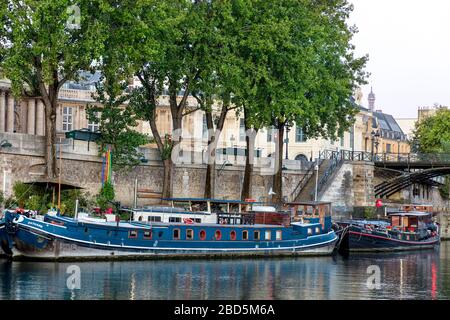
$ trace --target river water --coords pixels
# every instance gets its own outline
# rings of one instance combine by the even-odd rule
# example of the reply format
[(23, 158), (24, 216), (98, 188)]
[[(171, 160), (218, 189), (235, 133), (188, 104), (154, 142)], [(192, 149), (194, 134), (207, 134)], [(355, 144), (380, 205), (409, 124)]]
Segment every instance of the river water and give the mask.
[[(390, 254), (352, 255), (347, 257), (336, 255), (331, 257), (303, 258), (221, 260), (192, 260), (113, 262), (56, 263), (38, 262), (11, 262), (0, 259), (0, 299), (175, 299), (222, 299), (226, 300), (257, 299), (413, 299), (450, 299), (450, 242), (444, 242), (439, 249), (428, 251)], [(68, 284), (79, 288), (68, 288)]]

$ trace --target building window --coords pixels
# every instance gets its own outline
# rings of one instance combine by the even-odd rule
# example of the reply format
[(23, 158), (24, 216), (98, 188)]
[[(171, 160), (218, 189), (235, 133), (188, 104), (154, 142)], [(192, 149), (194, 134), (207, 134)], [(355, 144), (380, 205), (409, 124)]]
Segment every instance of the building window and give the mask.
[(187, 229), (186, 232), (186, 239), (189, 240), (193, 240), (194, 236), (194, 234), (193, 229)]
[(274, 137), (273, 133), (274, 129), (275, 128), (272, 127), (268, 128), (267, 133), (267, 142), (272, 142), (274, 141)]
[(248, 240), (248, 231), (246, 230), (245, 229), (242, 233), (242, 240)]
[(343, 133), (340, 137), (340, 143), (341, 147), (344, 147), (344, 137)]
[(215, 240), (221, 240), (222, 235), (220, 230), (216, 230), (215, 233)]
[(386, 144), (386, 153), (391, 153), (391, 144)]
[(304, 134), (303, 128), (302, 128), (298, 126), (296, 126), (296, 130), (295, 141), (299, 143), (307, 141), (306, 140), (306, 138)]
[(239, 139), (241, 142), (246, 140), (245, 123), (244, 119), (242, 118), (241, 117), (240, 122), (239, 135)]
[(179, 223), (181, 222), (181, 218), (179, 217), (169, 217), (169, 223)]
[[(96, 132), (99, 131), (100, 126), (98, 122), (94, 122), (89, 120), (89, 117), (88, 119), (88, 130), (92, 132)], [(99, 119), (100, 117), (100, 112), (97, 111), (94, 113), (96, 118)]]
[(71, 107), (63, 107), (63, 111), (62, 128), (64, 132), (71, 131), (73, 130), (73, 108)]
[(254, 240), (260, 240), (260, 231), (254, 231)]
[(236, 231), (232, 230), (230, 233), (230, 239), (234, 241), (235, 239), (236, 241)]
[(202, 133), (202, 137), (203, 139), (207, 139), (208, 138), (208, 134), (207, 121), (205, 113), (203, 116)]
[(265, 233), (265, 240), (271, 240), (271, 231), (270, 230), (266, 230)]
[(206, 238), (206, 232), (205, 230), (201, 230), (199, 236), (201, 240), (205, 240)]
[(350, 146), (351, 150), (354, 150), (355, 146), (354, 133), (354, 127), (353, 125), (350, 129)]

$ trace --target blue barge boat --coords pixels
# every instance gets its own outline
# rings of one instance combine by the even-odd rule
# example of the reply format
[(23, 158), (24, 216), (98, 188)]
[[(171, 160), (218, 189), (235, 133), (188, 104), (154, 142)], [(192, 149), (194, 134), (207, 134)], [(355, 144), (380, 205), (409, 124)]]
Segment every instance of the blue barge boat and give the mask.
[[(303, 204), (313, 208), (308, 211), (300, 212), (297, 205), (285, 207), (285, 211), (254, 211), (250, 203), (250, 210), (244, 213), (229, 212), (211, 213), (217, 217), (217, 223), (197, 223), (192, 220), (174, 223), (158, 222), (153, 221), (144, 223), (139, 221), (117, 222), (82, 220), (56, 215), (47, 214), (42, 222), (14, 212), (6, 211), (5, 227), (8, 240), (8, 253), (11, 258), (25, 258), (39, 260), (106, 259), (116, 258), (129, 259), (145, 259), (171, 257), (208, 257), (259, 256), (266, 257), (277, 256), (330, 255), (334, 250), (338, 238), (331, 227), (331, 212), (322, 209), (326, 204)], [(213, 202), (210, 198), (205, 202)], [(255, 205), (255, 209), (262, 208)]]
[(341, 252), (385, 252), (415, 250), (433, 249), (440, 245), (440, 239), (438, 227), (431, 220), (432, 213), (427, 212), (409, 211), (401, 211), (388, 214), (390, 222), (384, 221), (355, 221), (338, 222), (343, 229), (340, 241), (338, 245)]

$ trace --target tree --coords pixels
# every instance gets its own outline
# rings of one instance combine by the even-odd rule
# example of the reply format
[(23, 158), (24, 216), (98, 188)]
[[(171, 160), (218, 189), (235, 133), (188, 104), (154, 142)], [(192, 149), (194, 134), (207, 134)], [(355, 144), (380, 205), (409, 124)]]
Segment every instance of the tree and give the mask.
[(446, 108), (442, 108), (437, 111), (435, 115), (426, 118), (416, 123), (414, 131), (413, 130), (412, 145), (421, 153), (442, 153), (446, 152), (450, 154), (450, 110)]
[(237, 24), (234, 15), (233, 8), (238, 1), (217, 1), (209, 3), (206, 9), (202, 32), (203, 36), (200, 47), (197, 51), (199, 71), (195, 88), (192, 89), (192, 94), (196, 99), (200, 107), (205, 113), (207, 133), (207, 145), (206, 156), (207, 166), (204, 198), (210, 198), (215, 197), (216, 150), (227, 116), (231, 110), (237, 110), (241, 107), (238, 98), (241, 88), (241, 71), (236, 53), (237, 35), (236, 28)]
[(88, 70), (92, 69), (94, 59), (99, 57), (103, 47), (103, 40), (107, 32), (97, 18), (102, 12), (102, 0), (79, 0), (75, 6), (72, 0), (4, 0), (0, 6), (0, 42), (2, 46), (0, 50), (0, 67), (5, 77), (12, 81), (12, 87), (15, 95), (35, 97), (42, 100), (45, 107), (45, 152), (46, 174), (48, 178), (56, 177), (56, 119), (57, 101), (60, 88), (69, 80), (80, 80), (80, 70)]
[(349, 43), (356, 29), (347, 27), (346, 20), (353, 7), (346, 1), (340, 0), (329, 1), (293, 0), (283, 0), (276, 3), (261, 0), (249, 2), (242, 18), (246, 20), (239, 45), (239, 53), (244, 64), (245, 75), (249, 80), (250, 86), (243, 100), (251, 107), (246, 114), (248, 125), (257, 128), (274, 126), (277, 131), (275, 172), (273, 179), (274, 203), (282, 203), (282, 170), (284, 133), (286, 126), (300, 125), (309, 138), (321, 136), (334, 139), (348, 128), (356, 111), (350, 99), (357, 84), (363, 83), (366, 75), (363, 69), (367, 57), (355, 58), (353, 54), (354, 47)]
[[(120, 69), (129, 71), (140, 80), (141, 86), (133, 89), (133, 95), (130, 101), (130, 105), (141, 118), (149, 123), (154, 140), (160, 152), (164, 170), (164, 175), (162, 195), (166, 198), (172, 196), (172, 177), (175, 163), (178, 159), (180, 148), (183, 118), (200, 108), (195, 106), (188, 106), (188, 98), (194, 90), (199, 80), (200, 68), (204, 63), (202, 59), (209, 46), (207, 33), (204, 26), (211, 1), (195, 1), (171, 0), (162, 2), (154, 1), (146, 1), (133, 8), (135, 14), (122, 16), (111, 31), (112, 38), (115, 44), (111, 48), (116, 51), (109, 55), (108, 63), (113, 66), (118, 59), (117, 52), (121, 52), (119, 64)], [(156, 122), (157, 115), (156, 110), (161, 99), (168, 96), (172, 135), (163, 135), (159, 132)]]
[(97, 142), (99, 146), (99, 153), (102, 155), (108, 147), (112, 147), (112, 163), (115, 170), (129, 169), (138, 165), (143, 155), (137, 148), (148, 143), (149, 139), (147, 136), (138, 132), (134, 129), (138, 123), (138, 118), (131, 108), (127, 108), (126, 103), (130, 98), (126, 91), (127, 83), (117, 83), (113, 81), (100, 81), (96, 86), (96, 100), (101, 105), (92, 105), (88, 107), (88, 119), (99, 124), (100, 138)]
[[(430, 153), (441, 153), (446, 155), (450, 155), (450, 110), (446, 108), (439, 108), (435, 115), (434, 115), (417, 122), (414, 130), (412, 140), (411, 142), (413, 151), (427, 154)], [(444, 185), (439, 188), (441, 196), (445, 199), (449, 199), (450, 195), (449, 189), (450, 183), (450, 177), (446, 175)]]

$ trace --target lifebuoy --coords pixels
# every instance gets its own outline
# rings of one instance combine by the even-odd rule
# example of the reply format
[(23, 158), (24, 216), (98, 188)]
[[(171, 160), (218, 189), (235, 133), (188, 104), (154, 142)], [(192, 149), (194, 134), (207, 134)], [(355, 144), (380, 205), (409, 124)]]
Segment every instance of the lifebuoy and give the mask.
[(184, 218), (183, 221), (185, 224), (192, 224), (195, 222), (190, 218)]

